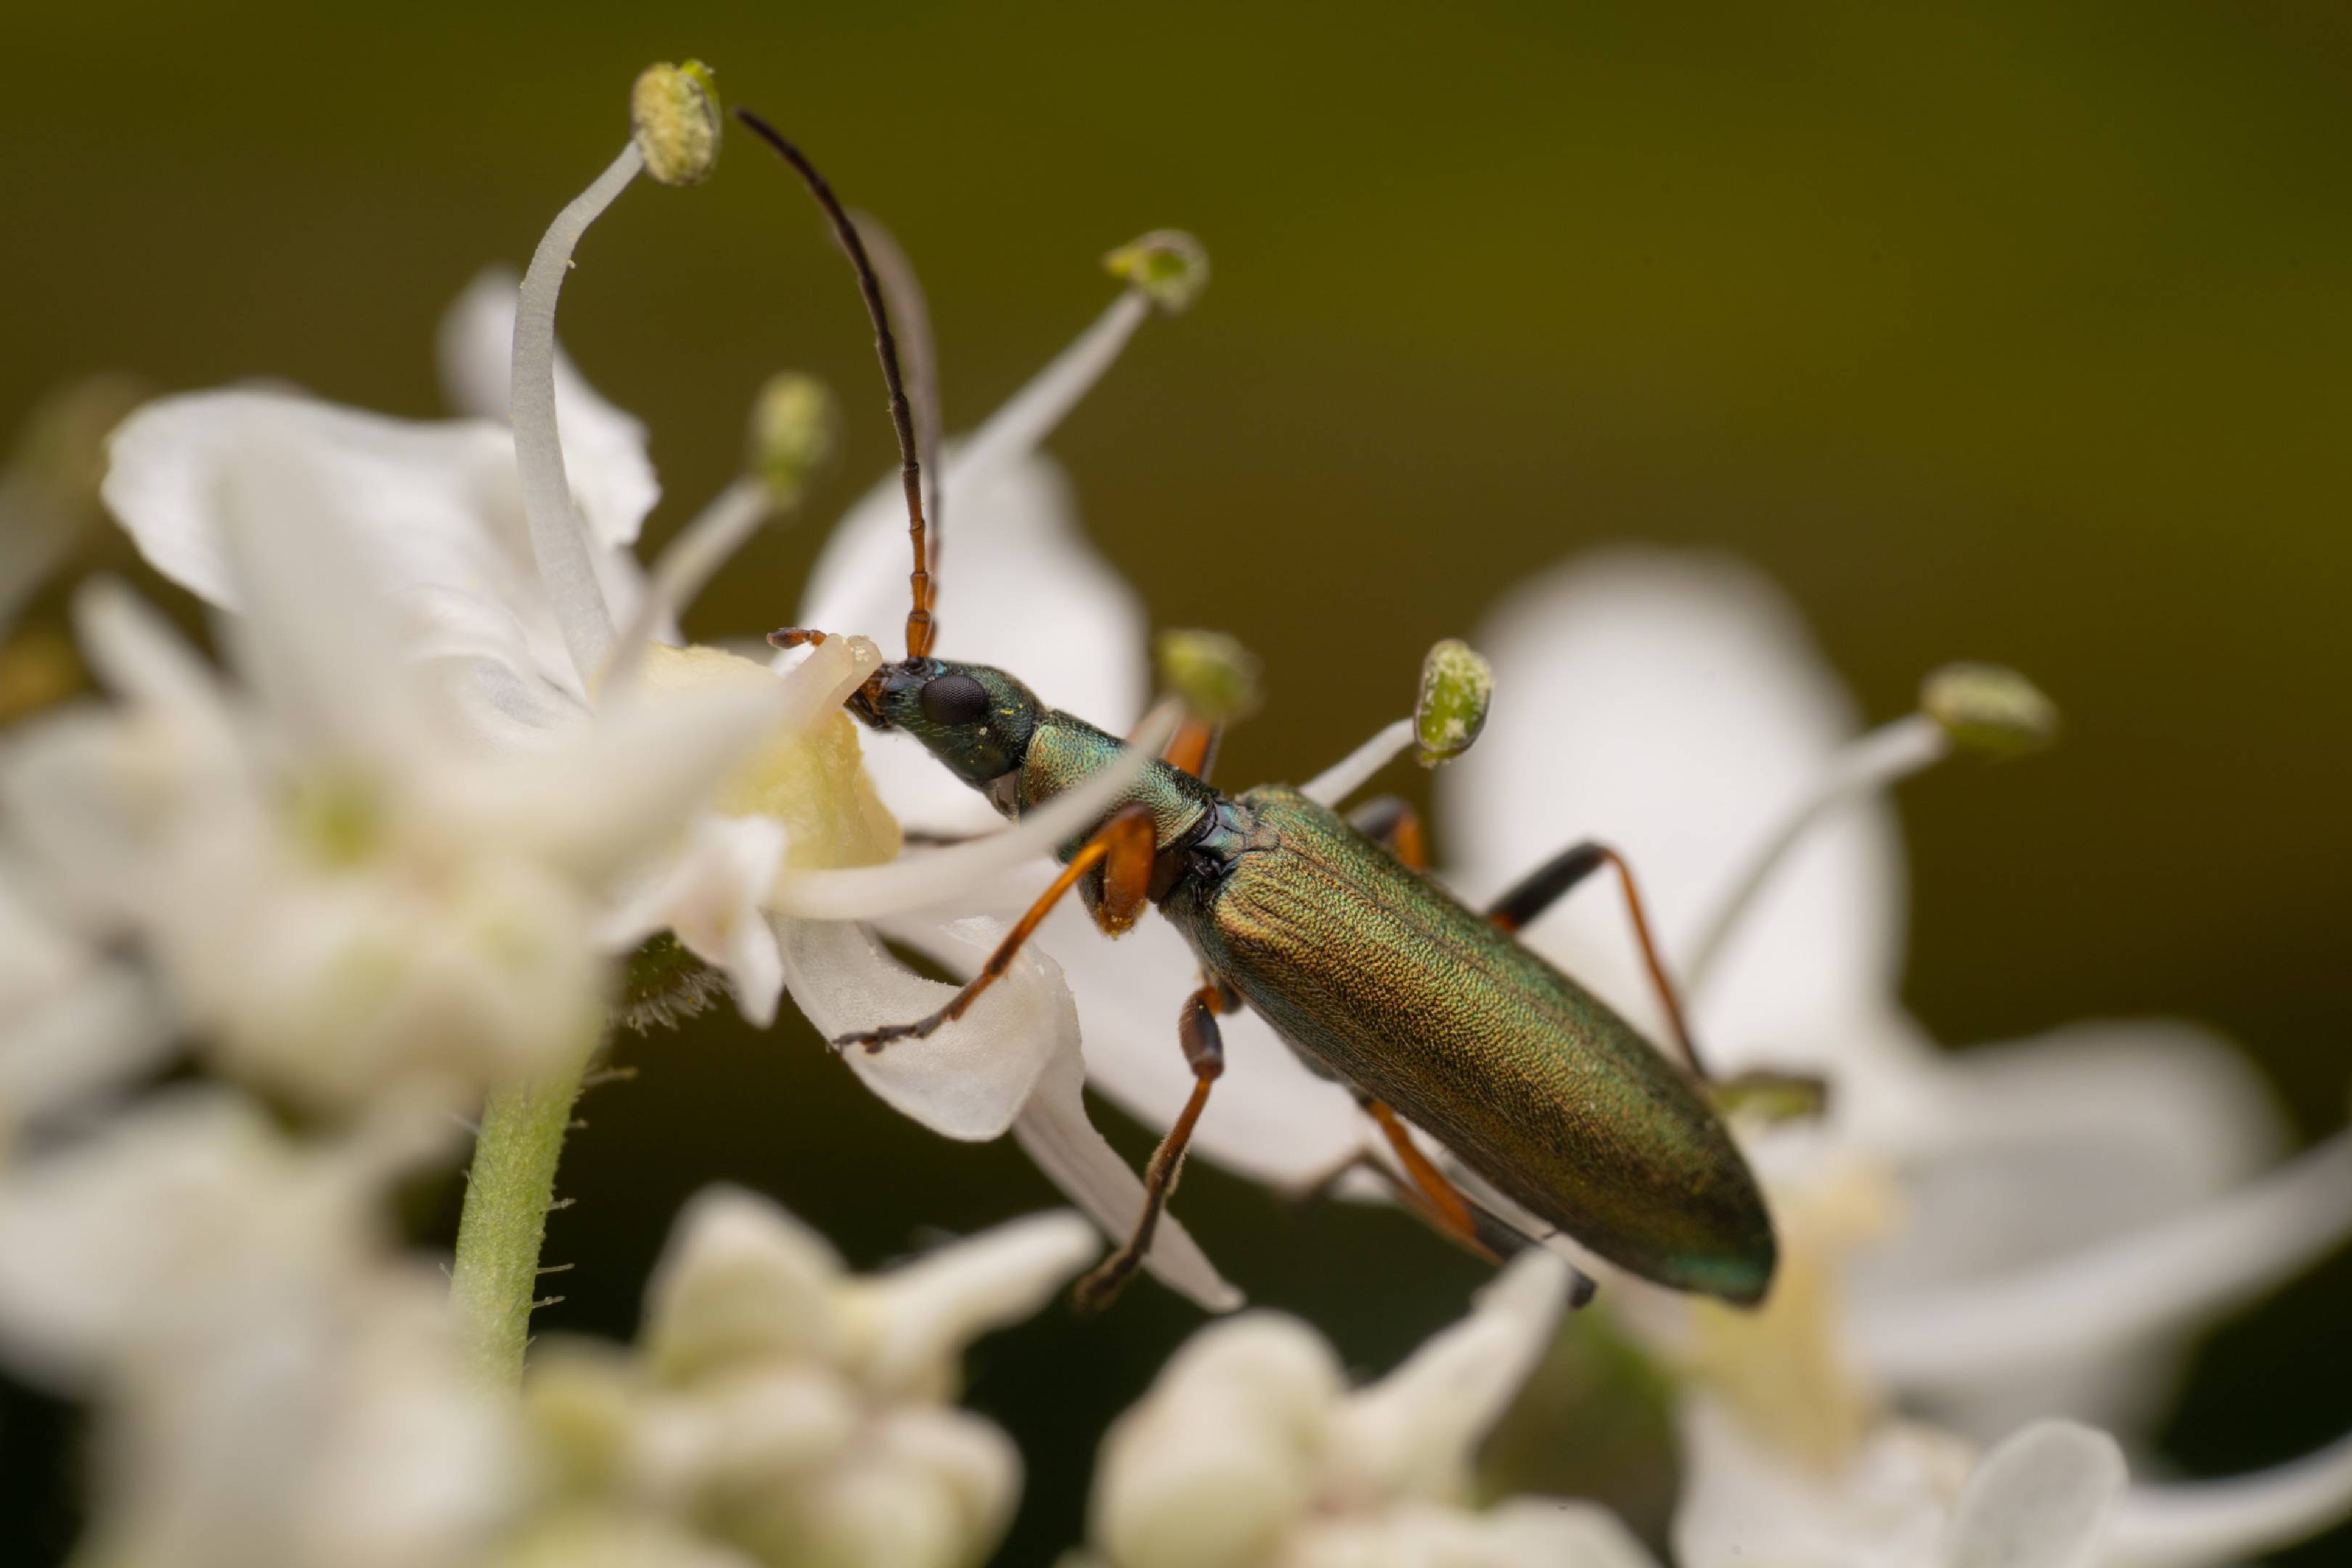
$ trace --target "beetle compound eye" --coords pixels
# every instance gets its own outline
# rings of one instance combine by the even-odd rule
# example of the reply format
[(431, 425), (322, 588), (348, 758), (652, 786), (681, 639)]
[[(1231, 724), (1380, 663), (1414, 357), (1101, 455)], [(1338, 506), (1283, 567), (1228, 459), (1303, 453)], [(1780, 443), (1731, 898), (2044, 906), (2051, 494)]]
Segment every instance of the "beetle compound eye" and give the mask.
[(947, 674), (932, 679), (922, 688), (918, 700), (926, 719), (940, 725), (961, 725), (976, 721), (986, 716), (992, 702), (986, 688), (975, 679), (962, 674)]

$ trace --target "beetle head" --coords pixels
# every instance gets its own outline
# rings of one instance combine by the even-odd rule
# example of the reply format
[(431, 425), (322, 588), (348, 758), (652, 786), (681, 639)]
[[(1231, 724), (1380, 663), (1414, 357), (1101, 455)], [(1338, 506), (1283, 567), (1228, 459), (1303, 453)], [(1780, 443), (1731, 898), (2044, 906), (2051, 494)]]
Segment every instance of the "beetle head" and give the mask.
[(991, 667), (924, 658), (905, 660), (877, 670), (848, 700), (849, 710), (874, 730), (900, 730), (911, 735), (967, 784), (982, 790), (1020, 768), (1045, 709), (1029, 689), (1010, 675)]

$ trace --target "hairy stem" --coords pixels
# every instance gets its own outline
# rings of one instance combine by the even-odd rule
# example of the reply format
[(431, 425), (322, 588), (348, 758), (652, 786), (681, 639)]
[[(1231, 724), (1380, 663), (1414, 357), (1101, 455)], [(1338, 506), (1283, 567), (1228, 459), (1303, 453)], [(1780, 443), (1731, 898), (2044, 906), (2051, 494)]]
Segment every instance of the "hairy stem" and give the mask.
[(540, 1079), (494, 1090), (486, 1102), (462, 1210), (452, 1274), (451, 1299), (466, 1334), (472, 1372), (485, 1385), (515, 1387), (521, 1377), (530, 1315), (537, 1301), (541, 1253), (559, 1158), (593, 1050), (583, 1050), (570, 1068)]

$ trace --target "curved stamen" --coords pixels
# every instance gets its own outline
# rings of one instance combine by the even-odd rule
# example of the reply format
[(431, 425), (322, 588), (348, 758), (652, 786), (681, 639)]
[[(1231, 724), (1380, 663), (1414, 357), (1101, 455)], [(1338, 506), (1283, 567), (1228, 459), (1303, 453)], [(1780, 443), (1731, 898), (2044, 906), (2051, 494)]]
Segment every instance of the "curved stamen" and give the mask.
[(1766, 840), (1717, 905), (1684, 970), (1686, 993), (1700, 992), (1732, 931), (1791, 851), (1816, 825), (1849, 803), (1867, 797), (1943, 760), (1951, 753), (1951, 742), (1945, 729), (1923, 713), (1915, 713), (1855, 740), (1837, 753), (1810, 792), (1801, 797)]
[(1328, 808), (1333, 808), (1370, 780), (1379, 770), (1416, 742), (1416, 723), (1412, 718), (1393, 721), (1341, 760), (1300, 786), (1300, 794)]
[(733, 480), (666, 547), (655, 563), (641, 603), (616, 644), (600, 691), (600, 701), (612, 702), (625, 695), (634, 681), (657, 628), (665, 618), (682, 614), (724, 563), (757, 531), (772, 509), (772, 492), (761, 479), (748, 474)]
[(614, 627), (593, 564), (584, 524), (571, 493), (557, 422), (554, 383), (556, 353), (554, 321), (559, 295), (575, 247), (583, 234), (644, 168), (644, 156), (633, 140), (585, 191), (563, 208), (541, 239), (521, 284), (515, 320), (510, 408), (523, 502), (536, 563), (575, 671), (584, 688), (594, 679), (612, 644)]
[(783, 875), (770, 896), (769, 907), (779, 913), (805, 919), (874, 920), (937, 905), (980, 885), (999, 873), (1052, 851), (1097, 825), (1159, 753), (1180, 721), (1181, 705), (1170, 701), (1154, 708), (1115, 763), (1026, 815), (1009, 828), (961, 844), (874, 867), (811, 868)]
[(1120, 295), (1080, 335), (964, 441), (950, 460), (950, 476), (966, 488), (982, 482), (991, 471), (1035, 449), (1117, 359), (1125, 345), (1152, 311), (1150, 300), (1139, 289), (1130, 288)]

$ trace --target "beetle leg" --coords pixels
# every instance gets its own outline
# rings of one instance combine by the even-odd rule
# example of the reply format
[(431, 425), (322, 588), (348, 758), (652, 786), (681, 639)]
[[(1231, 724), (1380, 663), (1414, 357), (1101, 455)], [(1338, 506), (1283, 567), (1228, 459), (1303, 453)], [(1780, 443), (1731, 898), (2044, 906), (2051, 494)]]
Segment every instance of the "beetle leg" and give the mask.
[[(1359, 1149), (1308, 1180), (1281, 1190), (1285, 1199), (1302, 1204), (1321, 1198), (1349, 1173), (1361, 1169), (1383, 1184), (1398, 1203), (1435, 1230), (1490, 1262), (1516, 1255), (1532, 1243), (1529, 1237), (1465, 1194), (1433, 1165), (1427, 1169), (1435, 1181), (1463, 1205), (1473, 1231), (1466, 1237), (1439, 1206), (1430, 1191), (1398, 1173), (1369, 1149)], [(1374, 1102), (1359, 1100), (1369, 1110)], [(1412, 1157), (1423, 1159), (1416, 1147)]]
[(1196, 1081), (1185, 1107), (1154, 1152), (1146, 1168), (1144, 1206), (1130, 1238), (1079, 1282), (1074, 1294), (1080, 1310), (1092, 1312), (1109, 1305), (1148, 1253), (1158, 1222), (1180, 1175), (1184, 1154), (1213, 1086), (1223, 1070), (1223, 1049), (1216, 1016), (1236, 1009), (1240, 998), (1223, 983), (1211, 978), (1188, 998), (1180, 1016), (1179, 1040)]
[(1156, 844), (1153, 820), (1147, 807), (1138, 803), (1123, 808), (1100, 827), (993, 950), (979, 973), (940, 1009), (917, 1022), (843, 1035), (833, 1042), (838, 1048), (856, 1045), (872, 1053), (894, 1040), (927, 1037), (940, 1027), (961, 1016), (974, 1000), (1008, 970), (1014, 956), (1059, 900), (1098, 865), (1102, 869), (1103, 892), (1096, 914), (1097, 923), (1111, 935), (1131, 927), (1145, 905)]
[(1709, 1079), (1693, 1038), (1678, 994), (1660, 955), (1630, 866), (1614, 848), (1599, 841), (1588, 840), (1571, 846), (1518, 881), (1488, 909), (1488, 919), (1500, 929), (1516, 933), (1602, 865), (1612, 867), (1618, 874), (1636, 942), (1653, 984), (1665, 1009), (1676, 1045), (1690, 1072), (1703, 1082)]
[(1402, 796), (1384, 795), (1367, 802), (1349, 814), (1348, 821), (1359, 832), (1385, 847), (1398, 860), (1414, 871), (1425, 871), (1429, 864), (1427, 839), (1418, 813)]
[(1161, 760), (1205, 782), (1213, 767), (1223, 725), (1188, 716), (1181, 721), (1162, 750)]

